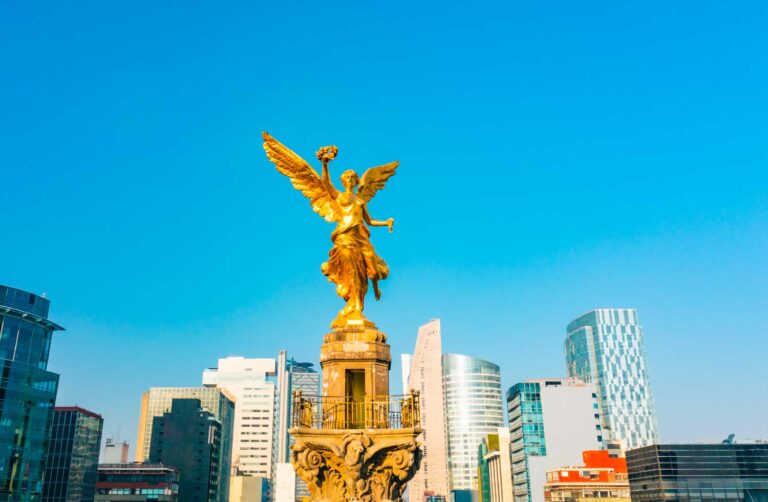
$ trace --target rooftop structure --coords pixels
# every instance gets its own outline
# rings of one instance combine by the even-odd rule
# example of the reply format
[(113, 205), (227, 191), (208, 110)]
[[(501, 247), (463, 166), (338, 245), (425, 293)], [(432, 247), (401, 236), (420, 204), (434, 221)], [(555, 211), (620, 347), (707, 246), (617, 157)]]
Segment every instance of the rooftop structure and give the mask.
[(146, 502), (150, 501), (165, 502), (179, 502), (178, 495), (179, 473), (177, 469), (159, 464), (140, 463), (128, 464), (121, 463), (117, 464), (99, 464), (98, 469), (95, 502)]
[(605, 499), (620, 502), (630, 502), (630, 498), (626, 459), (619, 457), (611, 457), (609, 451), (605, 450), (583, 451), (583, 466), (564, 466), (546, 471), (546, 482), (544, 486), (544, 500), (548, 502), (586, 502)]

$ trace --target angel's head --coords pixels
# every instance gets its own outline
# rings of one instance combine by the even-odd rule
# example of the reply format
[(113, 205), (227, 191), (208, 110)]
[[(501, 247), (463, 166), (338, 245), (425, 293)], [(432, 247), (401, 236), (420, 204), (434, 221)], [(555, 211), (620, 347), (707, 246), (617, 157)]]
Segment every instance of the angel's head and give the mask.
[(358, 186), (359, 182), (359, 178), (357, 174), (354, 170), (349, 169), (343, 172), (341, 176), (341, 181), (344, 188), (350, 191), (354, 190)]

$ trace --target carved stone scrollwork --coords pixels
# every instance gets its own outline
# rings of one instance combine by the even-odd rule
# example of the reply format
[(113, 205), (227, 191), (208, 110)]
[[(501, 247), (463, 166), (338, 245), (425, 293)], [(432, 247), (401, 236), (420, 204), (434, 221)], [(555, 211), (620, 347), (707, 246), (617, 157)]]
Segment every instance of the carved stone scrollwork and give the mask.
[(421, 453), (415, 438), (421, 430), (416, 429), (404, 430), (347, 432), (344, 436), (309, 433), (304, 434), (301, 429), (295, 429), (291, 432), (298, 441), (292, 448), (292, 463), (298, 475), (307, 483), (313, 502), (400, 502), (407, 483), (419, 468)]

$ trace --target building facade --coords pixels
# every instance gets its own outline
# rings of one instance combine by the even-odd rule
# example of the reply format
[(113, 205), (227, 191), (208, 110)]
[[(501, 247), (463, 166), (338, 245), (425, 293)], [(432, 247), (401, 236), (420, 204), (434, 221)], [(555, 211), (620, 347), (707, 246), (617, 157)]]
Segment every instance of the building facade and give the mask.
[(185, 502), (228, 502), (229, 484), (229, 475), (222, 479), (220, 469), (224, 439), (222, 433), (222, 425), (213, 414), (203, 408), (199, 399), (173, 399), (170, 411), (154, 419), (152, 429), (149, 459), (150, 463), (172, 466), (179, 471), (179, 499)]
[(617, 502), (631, 502), (628, 479), (626, 459), (622, 457), (612, 457), (607, 449), (583, 452), (583, 465), (577, 467), (568, 466), (547, 470), (546, 475), (547, 480), (544, 486), (544, 501), (549, 502), (592, 502), (596, 500), (607, 500)]
[(52, 333), (64, 329), (48, 319), (50, 301), (43, 297), (20, 290), (0, 285), (0, 362), (4, 376), (0, 381), (0, 394), (4, 397), (0, 401), (0, 487), (0, 500), (24, 501), (39, 500), (42, 494), (45, 463), (59, 378), (57, 374), (47, 371), (47, 367)]
[(208, 387), (177, 388), (173, 387), (155, 387), (142, 394), (136, 450), (136, 462), (141, 463), (149, 461), (153, 427), (155, 419), (170, 411), (174, 399), (198, 399), (203, 409), (211, 413), (221, 424), (221, 435), (222, 439), (221, 454), (218, 470), (218, 478), (228, 492), (231, 463), (231, 446), (233, 434), (235, 410), (235, 400), (223, 389)]
[(604, 445), (598, 402), (595, 386), (575, 379), (534, 379), (519, 383), (510, 388), (507, 393), (512, 479), (515, 502), (544, 502), (543, 486), (546, 480), (546, 470), (565, 465), (575, 465), (581, 461), (583, 451), (602, 449)]
[(116, 441), (112, 438), (107, 438), (105, 444), (104, 450), (100, 462), (104, 464), (112, 464), (129, 463), (129, 452), (130, 446), (128, 442), (124, 441)]
[[(275, 449), (273, 456), (273, 479), (275, 486), (273, 500), (296, 500), (310, 496), (306, 483), (296, 475), (290, 463), (290, 446), (294, 444), (296, 440), (287, 432), (291, 425), (294, 392), (300, 391), (306, 396), (315, 396), (321, 394), (321, 374), (314, 369), (314, 363), (298, 362), (293, 358), (288, 359), (286, 351), (280, 351), (278, 358), (278, 396), (276, 409), (278, 413), (274, 439)], [(284, 479), (291, 476), (293, 479)]]
[(568, 325), (565, 346), (566, 363), (568, 375), (595, 384), (597, 390), (604, 437), (611, 440), (624, 440), (628, 449), (656, 443), (658, 438), (656, 416), (650, 386), (642, 331), (635, 309), (596, 309), (577, 318)]
[(145, 502), (149, 501), (164, 502), (180, 502), (178, 498), (179, 473), (177, 469), (161, 465), (146, 464), (101, 464), (98, 468), (95, 502)]
[(768, 443), (744, 444), (660, 444), (629, 450), (626, 455), (631, 496), (633, 502), (651, 501), (656, 502), (672, 501), (687, 502), (709, 501), (713, 502), (738, 501), (748, 502), (768, 500)]
[(270, 484), (269, 480), (258, 476), (232, 475), (230, 481), (230, 493), (229, 502), (268, 502), (269, 498)]
[(102, 416), (78, 407), (55, 407), (53, 422), (49, 444), (42, 499), (43, 502), (90, 502), (94, 500), (103, 423)]
[(476, 485), (477, 487), (477, 500), (480, 502), (490, 502), (491, 498), (490, 488), (489, 469), (488, 461), (486, 457), (494, 440), (498, 443), (498, 437), (493, 438), (493, 435), (489, 435), (485, 438), (484, 438), (478, 448), (478, 456), (477, 479)]
[(297, 489), (297, 482), (298, 478), (291, 463), (285, 462), (277, 465), (273, 486), (274, 496), (273, 498), (274, 502), (293, 502), (304, 499), (305, 495), (299, 495)]
[(483, 500), (490, 502), (511, 502), (514, 498), (512, 480), (512, 473), (510, 456), (510, 438), (509, 429), (500, 426), (497, 433), (488, 435), (484, 442), (486, 446), (483, 461), (487, 470), (487, 491), (485, 488), (486, 482), (483, 478), (483, 483), (478, 487), (483, 495)]
[(505, 424), (499, 366), (491, 362), (469, 356), (453, 354), (444, 354), (442, 358), (443, 382), (445, 401), (448, 469), (452, 491), (463, 491), (476, 489), (473, 482), (476, 476), (478, 446), (486, 435), (494, 432)]
[(249, 476), (257, 476), (271, 480), (273, 464), (274, 433), (276, 424), (276, 384), (274, 380), (276, 373), (276, 361), (272, 359), (257, 359), (238, 357), (230, 357), (218, 360), (218, 367), (205, 370), (203, 374), (203, 386), (223, 389), (236, 399), (234, 422), (232, 454), (232, 466), (239, 473)]
[(433, 320), (419, 328), (413, 357), (405, 356), (401, 358), (406, 362), (402, 365), (404, 386), (403, 393), (408, 393), (412, 389), (420, 392), (421, 422), (424, 431), (419, 440), (422, 445), (423, 456), (420, 468), (407, 487), (411, 502), (422, 502), (427, 497), (447, 499), (450, 493), (450, 486), (447, 457), (448, 452), (445, 419), (445, 410), (442, 363), (441, 329), (440, 320)]

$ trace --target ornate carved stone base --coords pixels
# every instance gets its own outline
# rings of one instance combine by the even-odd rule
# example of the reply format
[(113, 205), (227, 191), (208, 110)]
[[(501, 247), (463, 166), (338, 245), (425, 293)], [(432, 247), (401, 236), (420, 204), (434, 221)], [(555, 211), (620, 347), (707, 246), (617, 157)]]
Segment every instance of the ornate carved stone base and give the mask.
[(298, 475), (307, 483), (313, 502), (400, 502), (407, 483), (418, 470), (421, 458), (416, 437), (423, 431), (418, 428), (370, 430), (322, 430), (302, 428), (294, 428), (289, 431), (297, 441), (292, 447), (291, 461)]

